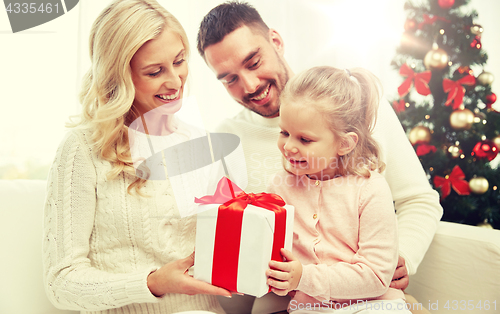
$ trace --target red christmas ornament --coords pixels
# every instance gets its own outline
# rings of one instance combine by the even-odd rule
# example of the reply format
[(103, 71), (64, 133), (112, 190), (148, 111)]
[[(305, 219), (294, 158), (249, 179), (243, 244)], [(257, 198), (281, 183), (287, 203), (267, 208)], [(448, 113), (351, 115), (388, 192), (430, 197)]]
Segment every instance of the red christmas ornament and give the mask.
[(491, 161), (496, 157), (498, 153), (498, 149), (496, 145), (493, 141), (489, 140), (479, 141), (475, 146), (474, 145), (473, 152), (470, 154), (479, 158), (487, 158), (489, 162), (490, 161)]
[(470, 47), (473, 48), (480, 49), (481, 47), (481, 39), (480, 41), (481, 37), (479, 36), (475, 36), (474, 40), (471, 42)]
[(453, 169), (451, 173), (445, 177), (436, 176), (433, 178), (433, 182), (436, 188), (441, 188), (442, 199), (446, 198), (450, 193), (452, 188), (460, 195), (470, 195), (470, 190), (469, 183), (465, 180), (465, 175), (461, 169), (457, 164)]
[(486, 96), (486, 102), (487, 108), (491, 108), (494, 103), (496, 102), (497, 98), (496, 94), (494, 93), (492, 93)]
[(438, 3), (440, 7), (444, 9), (448, 9), (452, 7), (454, 5), (455, 1), (456, 0), (438, 0)]

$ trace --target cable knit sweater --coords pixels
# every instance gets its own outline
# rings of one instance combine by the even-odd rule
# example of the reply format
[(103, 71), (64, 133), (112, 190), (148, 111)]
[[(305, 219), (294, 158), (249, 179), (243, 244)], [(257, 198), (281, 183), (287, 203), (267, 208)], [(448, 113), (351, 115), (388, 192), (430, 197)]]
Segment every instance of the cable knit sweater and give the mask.
[[(442, 214), (438, 193), (431, 188), (421, 165), (403, 130), (401, 125), (389, 103), (383, 100), (379, 106), (377, 121), (373, 135), (379, 144), (381, 151), (381, 159), (386, 165), (386, 170), (382, 173), (389, 184), (397, 213), (399, 241), (399, 253), (405, 260), (410, 275), (415, 273), (431, 242)], [(245, 109), (234, 118), (225, 120), (217, 127), (217, 132), (226, 132), (238, 135), (241, 139), (245, 156), (249, 183), (245, 191), (250, 192), (262, 192), (273, 175), (282, 169), (281, 154), (277, 147), (277, 141), (280, 130), (278, 124), (280, 118), (265, 118)]]
[(127, 188), (136, 177), (123, 173), (113, 180), (108, 180), (106, 176), (111, 167), (110, 163), (98, 157), (89, 142), (89, 131), (73, 129), (66, 136), (59, 147), (49, 175), (44, 217), (44, 241), (43, 246), (45, 285), (49, 299), (59, 308), (79, 310), (83, 313), (169, 313), (190, 310), (204, 310), (224, 313), (215, 296), (171, 294), (158, 298), (151, 294), (147, 286), (147, 276), (153, 271), (170, 262), (186, 257), (194, 251), (196, 216), (180, 217), (173, 195), (172, 188), (168, 180), (148, 181), (143, 190), (150, 197), (143, 197), (127, 194)]

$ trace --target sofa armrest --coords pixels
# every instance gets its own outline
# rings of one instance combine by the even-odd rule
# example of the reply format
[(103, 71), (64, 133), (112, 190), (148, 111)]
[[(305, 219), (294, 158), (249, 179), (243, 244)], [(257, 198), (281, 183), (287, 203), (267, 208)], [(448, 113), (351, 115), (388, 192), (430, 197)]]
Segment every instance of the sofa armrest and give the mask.
[[(425, 307), (433, 313), (484, 313), (498, 313), (500, 309), (500, 230), (495, 230), (447, 222), (439, 222), (438, 229), (426, 254), (415, 275), (410, 277), (410, 284), (406, 292), (412, 295)], [(489, 310), (485, 310), (485, 303), (489, 302)], [(496, 311), (493, 305), (496, 300)]]
[(0, 314), (16, 314), (20, 313), (27, 314), (65, 314), (78, 313), (73, 311), (59, 310), (52, 305), (46, 295), (43, 282), (42, 253), (43, 229), (43, 209), (46, 192), (46, 181), (38, 180), (0, 180), (0, 246), (2, 250), (2, 257), (0, 261)]

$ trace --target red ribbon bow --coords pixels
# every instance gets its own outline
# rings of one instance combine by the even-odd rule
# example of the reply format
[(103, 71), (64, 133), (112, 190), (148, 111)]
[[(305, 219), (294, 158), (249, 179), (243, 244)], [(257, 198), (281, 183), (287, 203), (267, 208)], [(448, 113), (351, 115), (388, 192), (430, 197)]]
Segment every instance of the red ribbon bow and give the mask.
[(427, 24), (431, 25), (435, 23), (437, 20), (441, 20), (450, 23), (450, 21), (444, 18), (439, 16), (435, 16), (431, 17), (429, 15), (425, 14), (423, 14), (423, 17), (424, 21), (420, 23), (419, 22), (418, 28), (421, 29), (422, 29), (423, 25)]
[(411, 87), (413, 82), (418, 93), (425, 96), (429, 95), (431, 92), (428, 84), (431, 78), (431, 71), (426, 71), (419, 73), (415, 74), (415, 73), (407, 64), (403, 64), (400, 69), (400, 75), (407, 77), (405, 81), (398, 87), (398, 92), (401, 98), (408, 93)]
[(437, 150), (435, 146), (427, 144), (422, 144), (417, 147), (416, 152), (417, 156), (422, 156), (430, 153), (431, 152), (435, 153)]
[(446, 107), (453, 103), (453, 109), (458, 109), (463, 102), (463, 100), (465, 93), (465, 89), (462, 85), (475, 85), (475, 77), (470, 74), (456, 81), (454, 81), (447, 79), (443, 79), (443, 90), (448, 93), (448, 97), (445, 103)]
[(404, 112), (406, 109), (406, 105), (405, 107), (406, 101), (405, 103), (404, 99), (400, 99), (398, 103), (398, 101), (394, 101), (393, 103), (393, 107), (396, 113)]
[(239, 195), (234, 198), (230, 199), (223, 204), (219, 206), (216, 225), (212, 272), (212, 284), (233, 291), (237, 291), (237, 285), (238, 263), (240, 247), (242, 227), (243, 213), (246, 207), (250, 204), (273, 211), (275, 214), (275, 223), (273, 245), (271, 259), (277, 261), (282, 261), (280, 249), (285, 247), (286, 221), (287, 212), (283, 207), (285, 204), (284, 200), (278, 195), (269, 193), (247, 194), (239, 189), (237, 186), (228, 179), (224, 177), (219, 181), (217, 190), (214, 196), (206, 196), (199, 199), (194, 199), (196, 203), (212, 204), (213, 199), (218, 199), (227, 198), (227, 190), (232, 187), (239, 190)]
[(451, 187), (460, 195), (469, 195), (470, 193), (469, 183), (465, 179), (465, 175), (457, 164), (453, 169), (451, 173), (445, 178), (439, 176), (435, 176), (433, 180), (434, 184), (436, 188), (441, 188), (442, 199), (446, 198), (451, 192)]

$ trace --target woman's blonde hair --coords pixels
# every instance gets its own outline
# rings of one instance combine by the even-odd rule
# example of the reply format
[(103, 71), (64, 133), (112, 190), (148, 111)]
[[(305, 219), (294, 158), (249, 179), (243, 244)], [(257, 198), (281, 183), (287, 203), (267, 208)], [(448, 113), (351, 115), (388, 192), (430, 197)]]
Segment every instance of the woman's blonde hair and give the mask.
[(336, 140), (342, 143), (349, 140), (348, 132), (354, 132), (358, 137), (357, 145), (348, 154), (341, 156), (339, 162), (338, 175), (352, 174), (370, 177), (370, 170), (380, 172), (384, 170), (385, 166), (380, 160), (378, 145), (372, 136), (373, 128), (376, 122), (377, 111), (382, 93), (382, 87), (379, 79), (369, 71), (361, 68), (343, 70), (327, 66), (312, 68), (301, 73), (289, 80), (280, 96), (281, 107), (291, 101), (296, 102), (301, 101), (307, 106), (314, 106), (326, 120)]
[[(135, 89), (132, 77), (130, 62), (135, 53), (147, 42), (156, 38), (165, 30), (172, 31), (179, 35), (187, 55), (190, 49), (185, 31), (177, 19), (154, 0), (115, 0), (106, 8), (102, 11), (93, 24), (90, 35), (90, 51), (91, 67), (83, 78), (80, 99), (83, 109), (78, 122), (70, 124), (71, 127), (84, 127), (92, 130), (92, 139), (94, 147), (100, 156), (114, 166), (108, 174), (108, 179), (115, 179), (122, 171), (135, 176), (135, 170), (132, 163), (128, 138), (128, 125), (140, 116), (133, 106), (135, 95)], [(137, 192), (144, 185), (145, 180), (139, 178), (129, 186), (129, 192), (134, 186)]]

